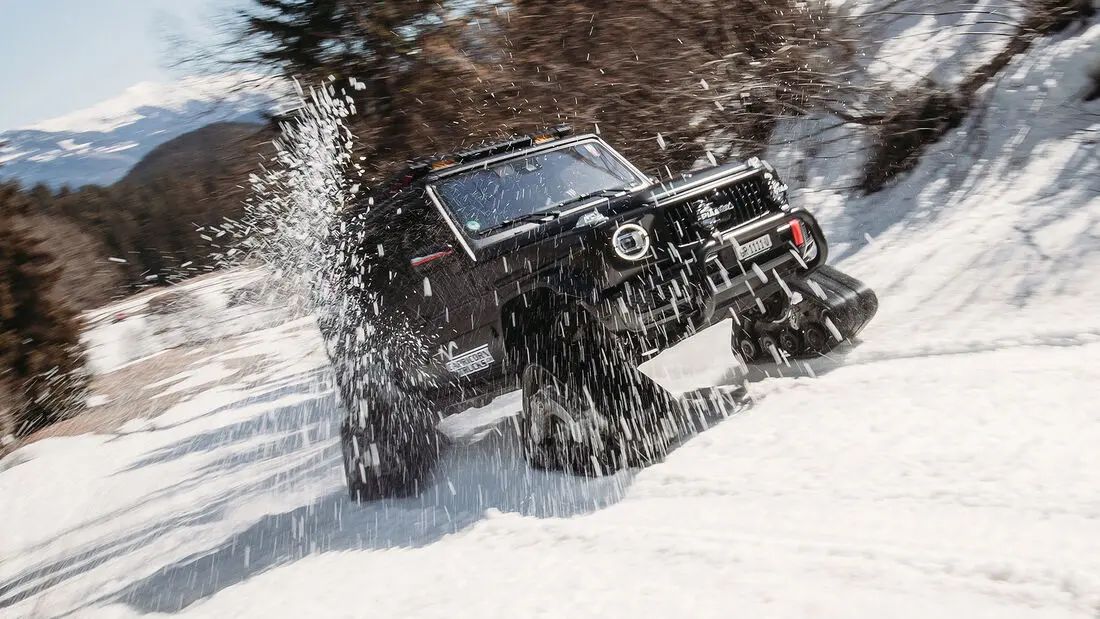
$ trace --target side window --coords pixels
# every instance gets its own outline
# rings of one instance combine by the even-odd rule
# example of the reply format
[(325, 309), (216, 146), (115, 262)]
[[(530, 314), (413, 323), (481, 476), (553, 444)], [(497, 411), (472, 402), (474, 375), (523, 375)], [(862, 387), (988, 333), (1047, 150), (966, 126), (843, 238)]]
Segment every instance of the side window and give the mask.
[(364, 216), (359, 224), (363, 227), (361, 234), (362, 241), (361, 254), (364, 258), (361, 268), (373, 289), (391, 289), (395, 287), (407, 287), (411, 283), (409, 268), (410, 224), (416, 220), (411, 217), (407, 206), (408, 200), (399, 195), (378, 206), (368, 215)]
[(409, 212), (403, 228), (403, 245), (407, 250), (408, 271), (412, 277), (410, 288), (420, 293), (419, 310), (422, 316), (431, 317), (441, 324), (450, 325), (451, 318), (461, 315), (480, 289), (472, 279), (470, 265), (453, 232), (437, 209), (428, 199), (425, 193), (421, 202)]
[(403, 220), (402, 245), (410, 254), (410, 258), (426, 255), (433, 252), (442, 251), (446, 248), (456, 249), (456, 241), (451, 231), (436, 208), (428, 200), (427, 193), (421, 189), (418, 200), (411, 200), (405, 205), (408, 210)]

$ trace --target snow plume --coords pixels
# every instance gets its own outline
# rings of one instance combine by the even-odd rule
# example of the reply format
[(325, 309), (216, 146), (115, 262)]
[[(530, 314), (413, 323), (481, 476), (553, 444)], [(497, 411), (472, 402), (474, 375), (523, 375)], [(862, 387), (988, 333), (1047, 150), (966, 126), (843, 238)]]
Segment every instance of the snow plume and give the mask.
[(255, 256), (268, 265), (273, 273), (272, 282), (282, 292), (305, 292), (310, 299), (320, 299), (331, 269), (332, 245), (329, 237), (340, 214), (356, 192), (350, 181), (353, 137), (344, 120), (352, 113), (351, 103), (337, 97), (328, 89), (310, 89), (307, 94), (298, 86), (299, 104), (292, 117), (281, 124), (282, 136), (275, 143), (277, 154), (273, 161), (249, 177), (253, 194), (246, 204), (247, 218), (238, 232), (245, 255)]
[(340, 97), (330, 85), (321, 89), (299, 90), (300, 104), (292, 119), (283, 123), (274, 163), (251, 177), (253, 196), (247, 204), (248, 218), (238, 229), (244, 251), (238, 253), (257, 257), (270, 268), (273, 292), (279, 297), (300, 300), (290, 306), (314, 315), (324, 339), (348, 422), (344, 440), (352, 443), (345, 465), (350, 475), (358, 475), (358, 484), (351, 484), (366, 498), (385, 484), (400, 484), (402, 479), (418, 479), (438, 454), (439, 442), (434, 428), (438, 413), (417, 392), (437, 386), (415, 369), (425, 366), (429, 353), (419, 331), (411, 327), (399, 312), (387, 312), (380, 291), (384, 285), (395, 296), (401, 294), (381, 244), (367, 242), (373, 201), (358, 194), (363, 170), (351, 157), (355, 139), (346, 122), (355, 111), (352, 99)]
[(298, 99), (296, 108), (280, 126), (282, 136), (274, 142), (277, 156), (250, 177), (252, 195), (246, 203), (247, 216), (241, 225), (230, 224), (238, 238), (240, 250), (233, 258), (249, 257), (263, 262), (270, 272), (268, 291), (272, 296), (283, 300), (294, 314), (315, 314), (332, 352), (332, 336), (338, 333), (358, 334), (360, 340), (373, 330), (363, 323), (359, 299), (352, 299), (362, 282), (357, 278), (347, 279), (345, 275), (365, 266), (355, 250), (363, 233), (353, 234), (348, 229), (348, 221), (359, 221), (350, 214), (360, 186), (354, 179), (362, 170), (352, 159), (354, 137), (347, 124), (347, 118), (355, 112), (351, 99), (341, 98), (330, 85), (306, 90), (296, 83)]

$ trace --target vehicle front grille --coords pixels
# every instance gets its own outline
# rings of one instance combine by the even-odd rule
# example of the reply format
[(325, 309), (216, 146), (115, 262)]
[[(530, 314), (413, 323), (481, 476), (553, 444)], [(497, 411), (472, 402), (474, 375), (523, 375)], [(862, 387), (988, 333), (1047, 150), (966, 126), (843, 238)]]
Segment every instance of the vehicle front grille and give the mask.
[(668, 205), (663, 211), (663, 220), (656, 228), (658, 233), (654, 238), (654, 246), (660, 259), (655, 266), (663, 272), (658, 279), (660, 283), (675, 277), (682, 283), (697, 282), (700, 287), (705, 278), (713, 282), (712, 287), (728, 286), (730, 279), (744, 275), (730, 246), (719, 259), (712, 259), (702, 262), (696, 252), (715, 240), (715, 232), (723, 232), (748, 224), (778, 211), (782, 205), (772, 194), (768, 185), (769, 180), (760, 172), (736, 180), (732, 179), (700, 196), (675, 204)]
[(710, 191), (705, 196), (690, 203), (698, 220), (709, 228), (727, 229), (747, 223), (767, 214), (776, 208), (777, 204), (768, 189), (767, 180), (761, 175), (755, 175), (745, 179)]

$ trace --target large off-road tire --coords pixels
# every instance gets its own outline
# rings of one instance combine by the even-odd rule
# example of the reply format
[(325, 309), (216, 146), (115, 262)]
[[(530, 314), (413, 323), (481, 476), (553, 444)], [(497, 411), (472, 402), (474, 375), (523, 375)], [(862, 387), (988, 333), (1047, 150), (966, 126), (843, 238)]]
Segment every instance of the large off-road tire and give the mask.
[(523, 410), (520, 419), (520, 434), (526, 457), (533, 467), (589, 476), (605, 475), (625, 467), (642, 466), (662, 457), (673, 442), (689, 432), (691, 422), (682, 404), (656, 383), (638, 370), (628, 347), (597, 325), (588, 324), (579, 333), (549, 342), (522, 372)]
[(443, 441), (436, 428), (440, 412), (433, 395), (440, 392), (440, 385), (425, 385), (419, 371), (430, 359), (422, 323), (395, 291), (414, 289), (394, 262), (369, 253), (374, 244), (365, 242), (367, 224), (362, 210), (347, 210), (340, 226), (335, 226), (326, 258), (331, 265), (319, 274), (317, 289), (313, 291), (317, 320), (333, 370), (341, 408), (341, 442), (345, 474), (350, 498), (360, 501), (417, 494), (423, 487)]
[(379, 499), (418, 495), (439, 455), (441, 438), (435, 426), (435, 413), (430, 399), (410, 392), (388, 397), (377, 396), (360, 400), (367, 408), (361, 416), (350, 412), (341, 427), (341, 442), (345, 475), (350, 499), (360, 502)]
[(416, 495), (421, 491), (442, 447), (442, 438), (436, 428), (440, 412), (431, 394), (436, 391), (413, 382), (407, 372), (424, 364), (424, 353), (418, 335), (395, 318), (361, 321), (358, 315), (348, 311), (356, 319), (335, 325), (322, 325), (342, 409), (341, 440), (344, 470), (350, 498), (360, 501)]

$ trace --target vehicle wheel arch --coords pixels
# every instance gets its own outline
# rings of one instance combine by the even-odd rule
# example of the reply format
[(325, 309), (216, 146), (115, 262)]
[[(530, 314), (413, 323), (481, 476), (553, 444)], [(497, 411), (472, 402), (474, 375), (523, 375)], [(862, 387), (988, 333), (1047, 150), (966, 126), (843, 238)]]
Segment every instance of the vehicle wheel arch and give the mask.
[(534, 351), (544, 347), (552, 335), (551, 331), (562, 315), (568, 313), (582, 320), (595, 317), (594, 309), (586, 302), (561, 290), (548, 286), (540, 286), (531, 289), (502, 304), (500, 314), (501, 333), (505, 351), (517, 372), (522, 372), (524, 366), (531, 361)]

